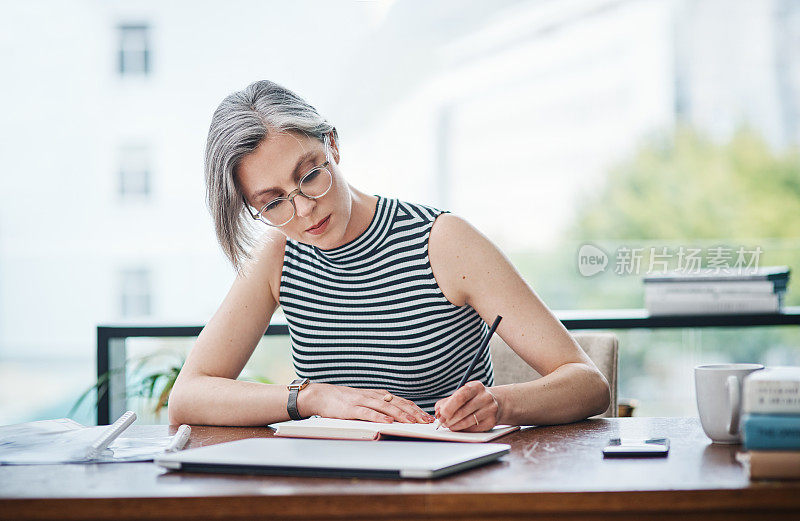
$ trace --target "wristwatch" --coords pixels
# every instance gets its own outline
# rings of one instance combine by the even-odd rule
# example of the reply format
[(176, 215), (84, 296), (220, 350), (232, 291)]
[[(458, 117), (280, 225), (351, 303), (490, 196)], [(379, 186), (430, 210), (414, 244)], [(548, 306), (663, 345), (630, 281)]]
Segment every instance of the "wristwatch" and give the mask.
[(299, 420), (303, 419), (298, 410), (297, 405), (297, 400), (299, 391), (305, 388), (311, 381), (307, 378), (303, 378), (301, 379), (296, 379), (287, 386), (289, 393), (287, 406), (287, 410), (291, 419), (294, 420)]

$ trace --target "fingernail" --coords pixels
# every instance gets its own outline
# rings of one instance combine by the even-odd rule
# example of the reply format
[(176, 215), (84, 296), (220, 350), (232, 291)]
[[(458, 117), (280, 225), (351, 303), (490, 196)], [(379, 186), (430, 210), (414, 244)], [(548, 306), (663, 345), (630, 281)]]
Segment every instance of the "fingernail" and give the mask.
[(413, 423), (416, 423), (417, 419), (413, 416), (409, 414), (410, 415), (406, 415), (407, 420), (408, 420)]

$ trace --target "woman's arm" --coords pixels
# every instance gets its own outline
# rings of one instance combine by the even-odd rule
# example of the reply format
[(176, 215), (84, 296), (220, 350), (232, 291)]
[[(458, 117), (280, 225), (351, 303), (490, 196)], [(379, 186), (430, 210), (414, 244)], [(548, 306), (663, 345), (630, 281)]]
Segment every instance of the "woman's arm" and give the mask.
[(263, 425), (270, 422), (288, 419), (283, 398), (289, 396), (285, 385), (267, 385), (236, 380), (262, 337), (277, 306), (277, 287), (274, 281), (276, 273), (280, 274), (285, 239), (279, 234), (271, 233), (246, 270), (237, 277), (222, 304), (201, 332), (178, 377), (169, 399), (169, 423), (221, 425)]
[[(436, 410), (442, 421), (452, 430), (485, 431), (497, 424), (531, 425), (564, 423), (580, 420), (605, 411), (609, 404), (610, 394), (608, 383), (593, 363), (501, 252), (483, 235), (461, 218), (444, 213), (434, 223), (429, 242), (429, 255), (434, 275), (447, 299), (455, 305), (469, 304), (490, 324), (498, 314), (504, 317), (496, 332), (516, 353), (543, 377), (531, 382), (486, 388), (479, 382), (470, 382), (451, 396), (437, 403)], [(475, 417), (479, 419), (479, 426), (475, 426)]]
[[(262, 337), (278, 304), (280, 279), (286, 238), (280, 233), (272, 231), (246, 272), (238, 277), (218, 310), (201, 332), (178, 377), (169, 399), (169, 420), (171, 424), (185, 423), (192, 424), (252, 426), (288, 420), (287, 404), (289, 392), (285, 384), (263, 384), (236, 380)], [(396, 396), (385, 402), (386, 390), (361, 389), (317, 383), (311, 383), (298, 394), (298, 410), (303, 417), (318, 414), (329, 417), (367, 420), (379, 422), (429, 422), (429, 416), (412, 402)]]

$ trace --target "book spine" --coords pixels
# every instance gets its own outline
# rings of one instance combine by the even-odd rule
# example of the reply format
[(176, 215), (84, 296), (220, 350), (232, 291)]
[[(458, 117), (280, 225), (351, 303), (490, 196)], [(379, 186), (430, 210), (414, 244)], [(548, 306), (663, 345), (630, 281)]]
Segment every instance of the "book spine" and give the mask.
[(762, 303), (766, 305), (773, 305), (780, 302), (783, 296), (781, 293), (759, 294), (751, 294), (733, 293), (729, 294), (713, 293), (702, 293), (698, 292), (694, 293), (669, 292), (656, 295), (645, 294), (646, 301), (663, 302), (686, 302), (709, 303), (738, 303), (742, 302), (751, 303)]
[(701, 281), (708, 282), (717, 282), (757, 280), (784, 281), (788, 281), (791, 271), (789, 267), (785, 266), (775, 266), (777, 267), (760, 268), (756, 270), (744, 269), (740, 272), (736, 270), (725, 272), (718, 272), (713, 269), (705, 269), (695, 273), (681, 273), (675, 272), (644, 276), (645, 283), (655, 282), (676, 283)]
[(667, 293), (720, 293), (769, 294), (774, 292), (781, 291), (781, 287), (776, 285), (773, 281), (732, 281), (728, 282), (680, 282), (667, 283), (655, 282), (645, 283), (645, 289), (647, 293), (655, 295)]
[(755, 414), (746, 414), (743, 418), (744, 447), (749, 450), (800, 450), (800, 416), (761, 415)]
[(780, 303), (778, 299), (767, 301), (755, 301), (751, 300), (731, 302), (693, 302), (688, 300), (672, 301), (646, 300), (646, 308), (651, 315), (694, 315), (760, 313), (771, 313), (779, 311)]
[(749, 457), (749, 470), (751, 479), (800, 479), (800, 451), (750, 451), (748, 455)]
[(747, 379), (743, 387), (743, 412), (748, 413), (800, 415), (800, 381), (783, 381), (751, 380)]

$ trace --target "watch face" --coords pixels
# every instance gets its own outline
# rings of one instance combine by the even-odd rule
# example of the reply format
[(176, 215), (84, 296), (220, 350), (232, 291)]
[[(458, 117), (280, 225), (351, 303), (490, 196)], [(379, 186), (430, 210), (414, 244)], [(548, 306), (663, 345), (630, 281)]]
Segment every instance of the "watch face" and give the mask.
[(294, 389), (301, 390), (311, 382), (308, 378), (304, 378), (300, 379), (295, 379), (286, 387), (290, 390)]

